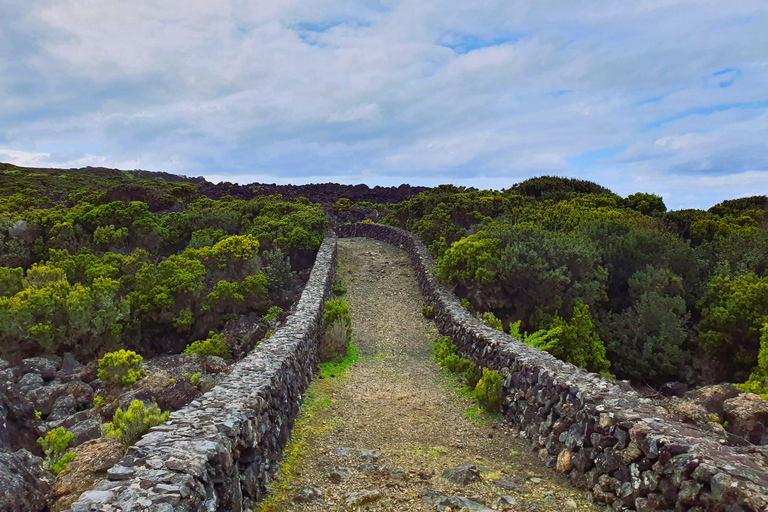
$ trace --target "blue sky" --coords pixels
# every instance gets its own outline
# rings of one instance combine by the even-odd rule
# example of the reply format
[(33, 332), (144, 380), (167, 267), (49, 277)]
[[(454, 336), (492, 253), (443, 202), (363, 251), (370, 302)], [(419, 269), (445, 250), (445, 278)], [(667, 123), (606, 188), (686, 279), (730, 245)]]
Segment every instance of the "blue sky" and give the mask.
[(0, 161), (32, 166), (77, 167), (88, 165), (173, 172), (217, 181), (299, 183), (332, 181), (376, 185), (455, 183), (483, 188), (503, 188), (531, 176), (546, 174), (591, 179), (623, 195), (639, 191), (661, 194), (670, 208), (708, 207), (726, 198), (768, 193), (768, 4), (762, 0), (732, 2), (663, 0), (564, 2), (557, 0), (485, 1), (479, 6), (453, 1), (242, 1), (0, 0)]

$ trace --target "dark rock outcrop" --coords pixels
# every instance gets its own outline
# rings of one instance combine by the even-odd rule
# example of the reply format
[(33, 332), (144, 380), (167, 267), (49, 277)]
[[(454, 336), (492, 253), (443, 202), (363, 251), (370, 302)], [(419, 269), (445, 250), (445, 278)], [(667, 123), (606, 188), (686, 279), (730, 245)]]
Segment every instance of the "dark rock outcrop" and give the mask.
[(45, 507), (48, 494), (51, 488), (53, 475), (42, 467), (42, 459), (23, 449), (15, 452), (0, 451), (0, 510), (10, 512), (25, 512), (41, 510)]

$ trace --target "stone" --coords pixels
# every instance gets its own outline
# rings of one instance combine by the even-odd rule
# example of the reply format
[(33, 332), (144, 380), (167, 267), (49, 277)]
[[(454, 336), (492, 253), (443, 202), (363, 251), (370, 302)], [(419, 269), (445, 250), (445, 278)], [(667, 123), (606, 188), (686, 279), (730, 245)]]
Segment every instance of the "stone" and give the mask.
[(75, 459), (58, 475), (54, 483), (50, 496), (52, 504), (51, 512), (60, 512), (67, 509), (85, 491), (92, 489), (101, 480), (105, 479), (107, 470), (120, 461), (123, 456), (123, 450), (118, 440), (113, 438), (109, 439), (102, 438), (86, 442), (74, 448)]
[(227, 370), (228, 367), (224, 359), (218, 356), (210, 356), (206, 359), (205, 366), (205, 372), (212, 374), (218, 374)]
[(299, 503), (308, 503), (322, 498), (323, 494), (321, 490), (317, 488), (313, 487), (302, 487), (297, 493), (293, 500), (294, 502)]
[(480, 479), (480, 475), (478, 469), (475, 465), (462, 465), (452, 469), (448, 469), (444, 471), (442, 477), (452, 483), (463, 486)]
[(498, 488), (505, 490), (510, 490), (519, 493), (526, 493), (527, 491), (524, 480), (519, 478), (513, 478), (509, 479), (500, 478), (491, 481), (492, 485)]
[(18, 392), (23, 395), (27, 395), (32, 391), (39, 388), (43, 387), (44, 383), (43, 379), (41, 375), (36, 373), (27, 373), (21, 377), (18, 383)]
[(337, 484), (341, 483), (341, 481), (345, 480), (349, 476), (347, 472), (340, 469), (337, 469), (332, 471), (328, 474), (328, 478), (332, 483)]
[(768, 420), (768, 402), (757, 395), (752, 393), (745, 393), (733, 398), (726, 400), (723, 405), (725, 418), (728, 422), (730, 432), (748, 439), (752, 444), (764, 444), (768, 443), (768, 436), (767, 432)]
[(132, 478), (135, 473), (134, 469), (130, 468), (117, 464), (107, 470), (107, 478), (113, 481), (128, 480)]
[(116, 494), (112, 491), (100, 491), (94, 490), (82, 493), (77, 503), (73, 503), (71, 507), (72, 512), (86, 512), (92, 510), (92, 507), (104, 504), (112, 499)]
[(62, 358), (61, 369), (65, 371), (78, 371), (82, 370), (83, 366), (80, 362), (75, 359), (74, 355), (70, 352), (66, 352)]
[(571, 452), (567, 449), (563, 449), (559, 454), (557, 458), (556, 469), (558, 472), (565, 473), (571, 470)]
[(65, 392), (67, 395), (71, 395), (74, 399), (78, 410), (82, 410), (93, 406), (94, 393), (91, 387), (82, 381), (76, 380), (64, 384)]
[(28, 358), (21, 361), (22, 373), (33, 373), (38, 374), (45, 380), (51, 380), (55, 377), (56, 371), (56, 363), (47, 358), (41, 357), (35, 357), (31, 358)]
[(372, 461), (377, 461), (381, 458), (382, 454), (380, 451), (364, 449), (357, 450), (357, 457), (363, 460)]
[(517, 506), (517, 500), (513, 497), (506, 495), (501, 497), (497, 500), (496, 504), (499, 506), (503, 506), (510, 507)]
[(46, 499), (51, 487), (53, 478), (51, 474), (43, 468), (42, 459), (33, 455), (25, 449), (16, 452), (0, 451), (0, 510), (10, 512), (27, 512), (41, 510), (46, 506)]
[(684, 396), (685, 398), (703, 406), (708, 413), (716, 414), (722, 419), (724, 412), (724, 402), (743, 393), (743, 391), (728, 383), (706, 386), (687, 392)]
[(77, 411), (77, 402), (73, 396), (67, 394), (57, 398), (48, 417), (49, 422), (50, 421), (62, 420), (76, 413)]
[(74, 434), (74, 445), (77, 446), (91, 440), (100, 438), (102, 434), (102, 425), (100, 421), (96, 419), (90, 418), (91, 419), (86, 419), (77, 423), (68, 429)]
[(378, 500), (382, 495), (382, 491), (378, 489), (374, 489), (372, 490), (365, 490), (353, 492), (342, 495), (342, 497), (348, 506), (358, 506)]

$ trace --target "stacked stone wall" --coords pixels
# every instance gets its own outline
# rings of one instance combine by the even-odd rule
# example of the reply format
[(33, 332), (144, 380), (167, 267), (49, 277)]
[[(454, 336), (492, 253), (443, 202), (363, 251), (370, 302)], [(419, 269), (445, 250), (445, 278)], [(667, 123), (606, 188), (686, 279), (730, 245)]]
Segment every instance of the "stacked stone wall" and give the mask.
[(539, 453), (543, 461), (567, 475), (576, 487), (590, 489), (595, 500), (617, 510), (653, 511), (660, 510), (690, 511), (759, 512), (768, 510), (768, 453), (764, 448), (724, 446), (720, 441), (703, 431), (681, 422), (632, 390), (570, 365), (487, 326), (466, 311), (453, 293), (438, 282), (432, 272), (436, 265), (424, 246), (414, 235), (403, 230), (376, 224), (362, 223), (339, 227), (340, 237), (370, 237), (402, 248), (410, 254), (425, 301), (434, 308), (436, 324), (442, 334), (451, 336), (461, 355), (501, 374), (503, 381), (502, 399), (505, 418), (517, 427)]
[(218, 511), (239, 512), (263, 497), (274, 475), (305, 391), (317, 369), (319, 342), (324, 332), (323, 317), (325, 300), (330, 296), (336, 268), (336, 236), (329, 233), (318, 252), (315, 264), (295, 311), (283, 326), (236, 365), (228, 376), (212, 390), (182, 409), (172, 413), (168, 422), (153, 429), (128, 450), (122, 462), (108, 471), (108, 479), (98, 483), (93, 490), (85, 492), (69, 509), (74, 512), (92, 510), (170, 512), (189, 511), (212, 512)]

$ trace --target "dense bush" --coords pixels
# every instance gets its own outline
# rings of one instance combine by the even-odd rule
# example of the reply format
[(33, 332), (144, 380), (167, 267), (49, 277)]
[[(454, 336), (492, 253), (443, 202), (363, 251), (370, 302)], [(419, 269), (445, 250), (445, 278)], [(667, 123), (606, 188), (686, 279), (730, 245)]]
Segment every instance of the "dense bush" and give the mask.
[(132, 351), (127, 351), (122, 349), (118, 351), (107, 353), (99, 360), (98, 369), (98, 377), (105, 385), (115, 385), (130, 386), (136, 383), (140, 379), (144, 377), (145, 373), (141, 367), (143, 360), (142, 356)]
[(351, 319), (347, 302), (342, 298), (337, 297), (326, 302), (324, 316), (325, 333), (319, 348), (319, 354), (320, 360), (322, 363), (333, 361), (339, 358), (343, 358), (346, 354), (352, 332)]
[(112, 422), (105, 425), (104, 430), (105, 436), (118, 438), (125, 449), (140, 439), (151, 427), (159, 425), (168, 420), (169, 416), (169, 412), (162, 412), (158, 406), (154, 404), (147, 406), (140, 400), (133, 400), (125, 413), (119, 407), (114, 415)]

